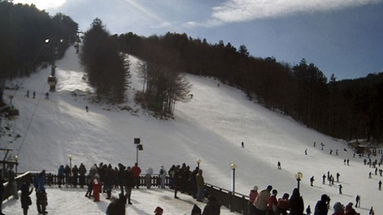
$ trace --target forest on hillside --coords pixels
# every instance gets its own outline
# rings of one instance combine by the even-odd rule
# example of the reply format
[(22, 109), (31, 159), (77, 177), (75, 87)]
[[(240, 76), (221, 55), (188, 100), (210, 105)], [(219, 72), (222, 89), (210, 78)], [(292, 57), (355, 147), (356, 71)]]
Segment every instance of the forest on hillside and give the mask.
[(50, 63), (57, 58), (62, 57), (65, 51), (70, 45), (74, 43), (77, 37), (78, 24), (72, 20), (69, 16), (59, 13), (52, 17), (47, 12), (39, 10), (33, 5), (17, 4), (7, 1), (0, 0), (0, 27), (1, 31), (0, 36), (0, 103), (2, 103), (2, 94), (5, 80), (18, 77), (29, 76), (39, 66), (44, 62)]
[(331, 136), (348, 140), (357, 139), (366, 139), (371, 142), (381, 143), (383, 135), (383, 73), (370, 74), (366, 77), (350, 80), (337, 81), (335, 75), (331, 76), (329, 80), (317, 66), (302, 59), (299, 64), (292, 66), (288, 64), (279, 62), (274, 57), (260, 58), (250, 56), (245, 45), (241, 45), (238, 50), (229, 43), (224, 44), (223, 40), (216, 44), (210, 44), (204, 39), (193, 39), (185, 34), (169, 33), (159, 36), (142, 37), (130, 32), (125, 34), (114, 35), (115, 39), (119, 42), (121, 51), (137, 56), (149, 62), (155, 62), (177, 72), (184, 72), (216, 78), (225, 83), (243, 90), (249, 98), (255, 100), (268, 108), (290, 116), (310, 127)]

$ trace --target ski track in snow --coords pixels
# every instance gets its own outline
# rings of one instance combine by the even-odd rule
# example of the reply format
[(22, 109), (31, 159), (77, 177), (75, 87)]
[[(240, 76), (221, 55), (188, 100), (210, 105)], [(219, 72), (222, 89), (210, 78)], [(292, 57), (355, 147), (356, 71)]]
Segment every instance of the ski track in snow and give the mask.
[[(39, 170), (44, 169), (56, 173), (59, 165), (69, 163), (68, 154), (73, 156), (73, 165), (83, 162), (88, 169), (92, 164), (101, 162), (114, 164), (121, 163), (130, 166), (134, 164), (136, 153), (133, 137), (140, 137), (145, 151), (139, 151), (139, 162), (143, 172), (151, 166), (157, 174), (161, 165), (168, 169), (173, 164), (185, 163), (195, 168), (197, 159), (202, 159), (201, 167), (204, 171), (205, 181), (230, 190), (232, 186), (232, 172), (229, 165), (233, 162), (237, 164), (236, 175), (236, 191), (246, 195), (255, 184), (261, 190), (269, 184), (278, 190), (278, 198), (285, 192), (291, 193), (296, 184), (295, 175), (299, 170), (305, 175), (301, 183), (301, 191), (306, 206), (311, 205), (312, 210), (322, 194), (327, 193), (331, 198), (331, 210), (334, 203), (338, 201), (343, 203), (354, 202), (357, 194), (361, 196), (362, 209), (357, 209), (362, 215), (367, 214), (370, 207), (374, 206), (376, 214), (383, 214), (383, 206), (380, 202), (383, 192), (378, 190), (378, 181), (383, 178), (374, 175), (372, 179), (368, 179), (368, 172), (373, 170), (364, 166), (361, 159), (352, 157), (352, 150), (342, 151), (347, 147), (345, 142), (324, 135), (306, 127), (288, 117), (271, 111), (247, 99), (244, 93), (239, 90), (223, 84), (217, 85), (218, 81), (210, 78), (186, 75), (192, 86), (191, 92), (194, 96), (189, 103), (176, 103), (175, 120), (158, 120), (143, 111), (134, 103), (133, 90), (142, 90), (142, 84), (137, 73), (139, 59), (129, 56), (131, 67), (131, 84), (128, 93), (129, 97), (126, 104), (135, 109), (139, 109), (138, 113), (134, 115), (127, 111), (122, 111), (106, 104), (92, 103), (89, 96), (93, 91), (82, 78), (84, 73), (73, 48), (70, 48), (62, 60), (57, 61), (56, 75), (58, 79), (57, 92), (51, 93), (49, 100), (44, 99), (44, 94), (48, 91), (47, 78), (51, 68), (43, 69), (27, 78), (16, 81), (22, 84), (19, 90), (7, 90), (4, 96), (14, 95), (13, 103), (21, 111), (18, 119), (9, 123), (13, 125), (13, 132), (23, 136), (9, 144), (10, 137), (2, 138), (1, 147), (12, 147), (19, 156), (19, 170)], [(329, 171), (333, 174), (340, 173), (340, 182), (343, 186), (343, 195), (338, 195), (338, 183), (333, 186), (323, 185), (321, 176)], [(26, 90), (36, 91), (37, 99), (25, 98)], [(314, 187), (310, 187), (309, 180), (311, 176), (315, 177)], [(345, 158), (350, 158), (350, 166), (342, 165)], [(282, 171), (276, 168), (277, 161), (282, 163)], [(324, 152), (320, 150), (320, 141), (325, 144)], [(339, 149), (339, 156), (335, 156), (335, 149)], [(77, 91), (77, 96), (70, 95), (72, 91)], [(245, 148), (240, 148), (242, 140), (245, 144)], [(317, 148), (313, 147), (313, 141), (317, 141)], [(89, 112), (85, 112), (85, 106), (89, 106)], [(333, 155), (329, 155), (330, 148), (334, 151)], [(307, 147), (308, 155), (303, 154)]]

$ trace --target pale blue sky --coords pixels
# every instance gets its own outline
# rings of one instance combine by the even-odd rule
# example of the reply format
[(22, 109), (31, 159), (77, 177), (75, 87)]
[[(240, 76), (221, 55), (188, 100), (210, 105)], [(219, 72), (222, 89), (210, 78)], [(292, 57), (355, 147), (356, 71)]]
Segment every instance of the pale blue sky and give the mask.
[(277, 60), (293, 64), (297, 63), (303, 58), (315, 64), (329, 77), (333, 72), (338, 79), (353, 78), (364, 76), (370, 73), (383, 72), (383, 0), (377, 0), (224, 0), (80, 0), (17, 0), (24, 2), (34, 2), (38, 7), (43, 8), (52, 14), (60, 11), (72, 17), (80, 26), (84, 30), (88, 29), (93, 19), (99, 16), (111, 33), (120, 33), (131, 32), (147, 36), (154, 34), (160, 35), (169, 32), (184, 32), (193, 37), (205, 38), (211, 43), (215, 43), (222, 39), (225, 43), (230, 42), (237, 47), (242, 44), (246, 45), (252, 55), (261, 57), (274, 56)]

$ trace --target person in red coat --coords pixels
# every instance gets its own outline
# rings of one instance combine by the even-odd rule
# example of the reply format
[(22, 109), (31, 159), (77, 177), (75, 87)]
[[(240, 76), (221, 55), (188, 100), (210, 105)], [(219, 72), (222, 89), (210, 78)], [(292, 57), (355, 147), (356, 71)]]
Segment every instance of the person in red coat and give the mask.
[(100, 201), (101, 184), (101, 182), (99, 178), (99, 176), (97, 173), (93, 181), (93, 189), (94, 201), (96, 202)]
[(133, 169), (131, 170), (133, 174), (134, 179), (136, 187), (139, 188), (139, 177), (141, 173), (141, 170), (139, 166), (138, 167), (138, 163), (135, 163), (135, 166), (131, 168)]
[(272, 215), (276, 214), (278, 210), (277, 207), (278, 202), (276, 197), (277, 193), (277, 190), (273, 189), (275, 190), (272, 190), (272, 195), (269, 197), (267, 205), (268, 214), (271, 215)]

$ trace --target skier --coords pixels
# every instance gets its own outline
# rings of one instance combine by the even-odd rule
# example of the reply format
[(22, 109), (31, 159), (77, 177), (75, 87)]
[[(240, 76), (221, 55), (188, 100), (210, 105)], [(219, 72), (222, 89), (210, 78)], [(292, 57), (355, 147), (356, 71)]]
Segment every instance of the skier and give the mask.
[(35, 91), (33, 91), (32, 97), (34, 100), (36, 95)]
[(379, 186), (379, 192), (381, 189), (382, 181), (380, 180), (378, 184)]
[(23, 215), (27, 215), (28, 213), (29, 206), (32, 204), (31, 198), (30, 196), (33, 191), (33, 186), (30, 190), (30, 184), (28, 182), (24, 182), (20, 189), (21, 191), (21, 199), (20, 197), (21, 202), (21, 206), (23, 209)]
[(358, 208), (356, 207), (360, 207), (360, 197), (358, 194), (356, 197), (356, 203), (355, 207)]
[(244, 142), (241, 142), (241, 145), (243, 149), (244, 147)]
[(344, 165), (346, 165), (346, 159), (344, 159)]
[(311, 215), (311, 209), (309, 204), (308, 207), (306, 209), (306, 213), (307, 215)]
[(314, 178), (314, 177), (313, 175), (310, 179), (310, 186), (313, 186)]
[(325, 184), (326, 176), (327, 175), (323, 174), (322, 179), (323, 179), (322, 183)]
[(347, 166), (349, 166), (349, 159), (347, 159), (347, 160), (346, 163), (347, 161)]
[(337, 182), (339, 182), (340, 173), (339, 175), (338, 171), (336, 174)]
[(369, 215), (375, 215), (373, 207), (372, 206), (369, 212)]
[(305, 155), (307, 155), (307, 147), (305, 150)]
[(279, 169), (281, 169), (281, 164), (279, 160), (277, 163), (278, 170)]
[(343, 187), (340, 183), (339, 188), (339, 194), (342, 194), (342, 187)]
[(86, 111), (87, 113), (89, 109), (88, 106), (85, 106)]

